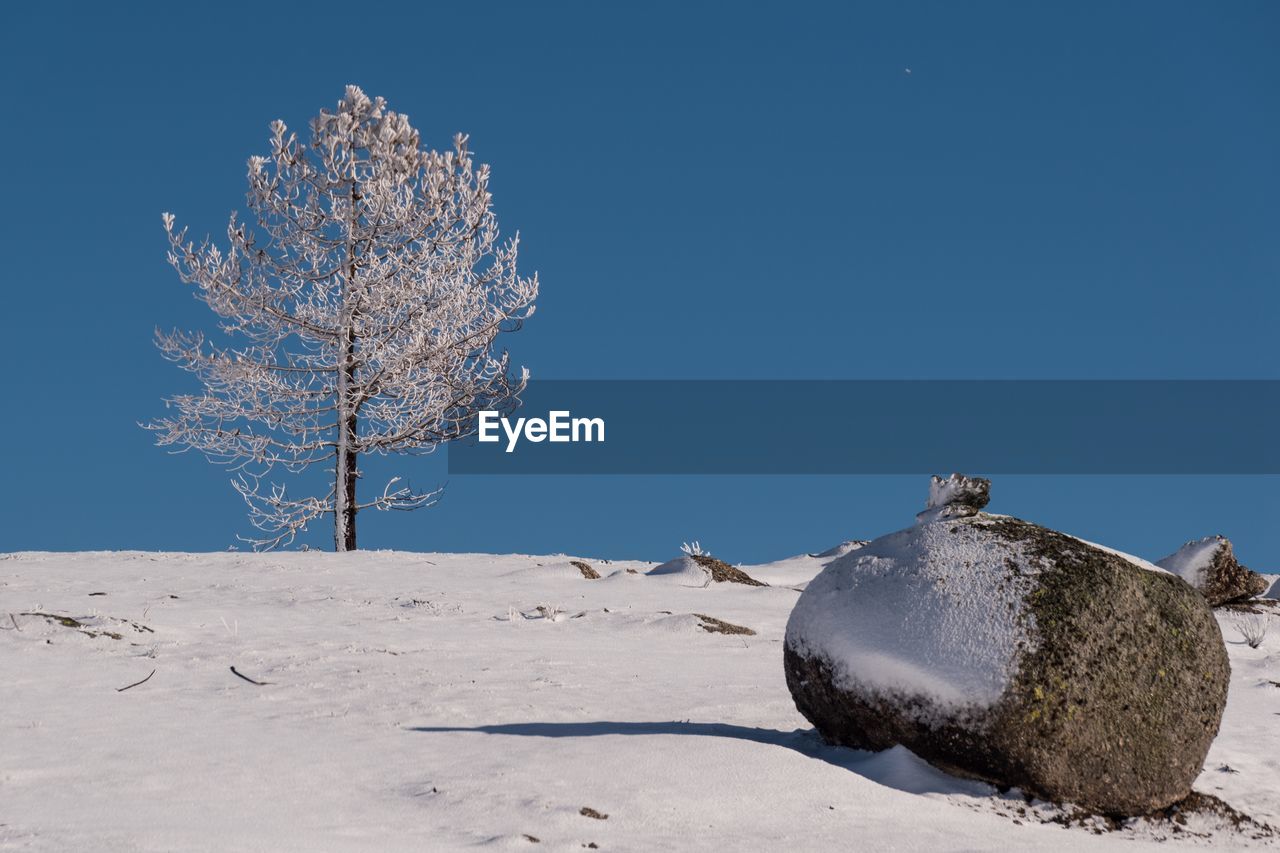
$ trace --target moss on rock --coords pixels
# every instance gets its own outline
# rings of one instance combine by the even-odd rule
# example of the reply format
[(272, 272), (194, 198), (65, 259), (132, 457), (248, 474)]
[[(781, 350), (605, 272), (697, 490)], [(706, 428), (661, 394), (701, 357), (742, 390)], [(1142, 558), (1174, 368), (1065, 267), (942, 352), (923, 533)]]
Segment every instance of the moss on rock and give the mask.
[(1024, 545), (1024, 553), (1040, 562), (1038, 584), (1026, 602), (1026, 614), (1034, 620), (1036, 644), (1023, 657), (1001, 707), (995, 733), (1003, 752), (1020, 755), (1022, 786), (1053, 800), (1074, 802), (1103, 813), (1138, 814), (1165, 807), (1185, 797), (1219, 728), (1231, 670), (1217, 623), (1205, 603), (1175, 576), (1142, 569), (1124, 558), (1060, 533), (1014, 519), (997, 519), (988, 526), (995, 536)]

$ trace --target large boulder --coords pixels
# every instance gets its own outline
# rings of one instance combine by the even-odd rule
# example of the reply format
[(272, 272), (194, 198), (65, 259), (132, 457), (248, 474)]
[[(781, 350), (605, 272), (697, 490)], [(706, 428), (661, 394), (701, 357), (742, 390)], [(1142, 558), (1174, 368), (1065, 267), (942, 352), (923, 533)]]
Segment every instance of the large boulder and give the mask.
[(1266, 591), (1269, 584), (1264, 577), (1242, 565), (1235, 558), (1231, 542), (1220, 534), (1188, 542), (1174, 553), (1158, 561), (1156, 565), (1180, 577), (1198, 590), (1213, 607), (1254, 597)]
[(941, 768), (1113, 816), (1137, 815), (1166, 807), (1186, 796), (1216, 735), (1227, 696), (1229, 663), (1218, 625), (1204, 599), (1176, 577), (1138, 559), (1018, 519), (974, 511), (969, 502), (953, 513), (935, 504), (915, 526), (883, 537), (829, 564), (802, 592), (788, 622), (784, 652), (787, 683), (800, 711), (830, 743), (877, 751), (900, 744)]

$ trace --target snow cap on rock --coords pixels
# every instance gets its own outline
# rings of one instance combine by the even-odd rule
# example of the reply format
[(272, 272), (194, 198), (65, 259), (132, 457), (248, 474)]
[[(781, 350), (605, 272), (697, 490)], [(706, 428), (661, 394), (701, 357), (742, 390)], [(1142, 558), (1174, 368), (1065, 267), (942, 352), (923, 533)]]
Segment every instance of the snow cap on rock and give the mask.
[(1180, 577), (1200, 592), (1212, 606), (1247, 600), (1267, 590), (1267, 579), (1239, 563), (1234, 555), (1232, 544), (1225, 536), (1215, 535), (1188, 542), (1177, 551), (1157, 561), (1156, 565)]
[(958, 473), (952, 473), (948, 479), (935, 475), (931, 479), (930, 489), (925, 511), (917, 514), (917, 522), (922, 523), (951, 518), (970, 517), (976, 515), (990, 502), (990, 479), (971, 477)]

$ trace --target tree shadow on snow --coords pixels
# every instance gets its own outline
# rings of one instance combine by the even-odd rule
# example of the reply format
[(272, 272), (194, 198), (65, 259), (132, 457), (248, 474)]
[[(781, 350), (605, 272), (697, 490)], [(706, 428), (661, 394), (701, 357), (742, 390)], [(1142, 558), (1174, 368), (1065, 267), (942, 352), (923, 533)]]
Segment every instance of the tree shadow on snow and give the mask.
[(881, 785), (914, 794), (962, 794), (979, 797), (991, 796), (996, 790), (985, 783), (954, 777), (933, 767), (900, 745), (877, 753), (827, 745), (813, 729), (785, 731), (720, 723), (698, 723), (685, 721), (645, 722), (593, 721), (587, 722), (497, 724), (472, 727), (427, 726), (411, 727), (410, 731), (425, 733), (478, 733), (492, 735), (556, 738), (575, 738), (605, 736), (664, 736), (671, 735), (728, 738), (785, 748), (855, 773)]

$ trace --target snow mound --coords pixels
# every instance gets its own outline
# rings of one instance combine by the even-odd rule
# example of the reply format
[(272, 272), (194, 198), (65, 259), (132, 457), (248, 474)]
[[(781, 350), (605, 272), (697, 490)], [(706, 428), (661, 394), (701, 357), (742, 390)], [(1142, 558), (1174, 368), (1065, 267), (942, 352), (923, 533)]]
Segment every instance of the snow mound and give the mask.
[(688, 585), (704, 586), (710, 582), (710, 572), (690, 556), (682, 556), (661, 564), (648, 571), (646, 575), (652, 577), (662, 577)]
[(686, 613), (678, 614), (664, 614), (655, 619), (651, 618), (644, 621), (644, 627), (649, 630), (654, 630), (668, 634), (697, 636), (716, 632), (708, 631), (706, 627), (709, 623), (705, 618), (697, 614)]
[(517, 569), (506, 573), (502, 576), (514, 579), (526, 578), (531, 579), (550, 579), (583, 580), (583, 575), (580, 569), (567, 562), (552, 563), (536, 565)]
[(994, 791), (990, 783), (953, 776), (935, 768), (903, 746), (897, 745), (879, 752), (863, 753), (856, 762), (856, 770), (868, 778), (898, 790), (918, 794), (943, 793), (974, 796), (989, 796)]
[(1020, 605), (1032, 586), (1028, 576), (1009, 572), (1008, 560), (1022, 561), (1018, 544), (995, 549), (974, 523), (962, 521), (945, 524), (922, 524), (878, 539), (829, 564), (808, 586), (795, 607), (787, 626), (786, 643), (801, 653), (831, 661), (837, 680), (848, 686), (858, 683), (881, 692), (929, 697), (939, 708), (988, 707), (1001, 697), (1013, 673), (1019, 651), (1029, 643), (1028, 618)]

